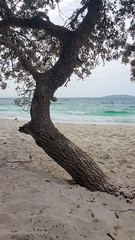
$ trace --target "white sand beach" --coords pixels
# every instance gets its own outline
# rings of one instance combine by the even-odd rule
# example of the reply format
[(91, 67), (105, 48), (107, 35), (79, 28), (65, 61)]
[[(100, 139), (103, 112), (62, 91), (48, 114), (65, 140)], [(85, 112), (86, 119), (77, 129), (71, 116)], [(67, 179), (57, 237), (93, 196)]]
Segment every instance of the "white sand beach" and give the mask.
[[(135, 199), (128, 202), (121, 196), (116, 197), (105, 193), (95, 192), (91, 192), (84, 188), (72, 183), (71, 177), (36, 145), (32, 137), (18, 132), (18, 127), (22, 126), (23, 122), (19, 120), (12, 120), (0, 119), (0, 240), (9, 240), (13, 239), (18, 240), (42, 240), (40, 239), (52, 240), (135, 240)], [(110, 125), (56, 124), (60, 131), (90, 155), (108, 176), (118, 183), (135, 188), (135, 126), (121, 125), (120, 126)]]

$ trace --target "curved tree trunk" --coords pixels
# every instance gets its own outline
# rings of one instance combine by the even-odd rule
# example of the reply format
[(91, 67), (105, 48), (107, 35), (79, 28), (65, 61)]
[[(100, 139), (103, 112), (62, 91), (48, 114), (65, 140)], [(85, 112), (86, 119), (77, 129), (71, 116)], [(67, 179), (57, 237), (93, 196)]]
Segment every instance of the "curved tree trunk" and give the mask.
[(107, 177), (104, 173), (92, 159), (83, 151), (69, 140), (62, 134), (58, 130), (53, 124), (51, 120), (49, 111), (50, 107), (50, 97), (52, 94), (49, 87), (47, 90), (46, 84), (42, 85), (42, 79), (36, 89), (33, 99), (31, 109), (31, 121), (19, 129), (20, 131), (30, 135), (34, 138), (36, 143), (57, 163), (68, 172), (75, 181), (77, 183), (82, 186), (83, 186), (92, 191), (99, 190), (99, 191), (112, 192), (116, 191), (116, 188), (112, 185), (110, 185)]
[[(109, 181), (106, 175), (90, 157), (78, 147), (70, 141), (63, 135), (59, 132), (53, 124), (50, 118), (50, 102), (56, 90), (65, 83), (72, 73), (77, 64), (77, 60), (79, 52), (81, 48), (87, 41), (90, 36), (94, 30), (96, 25), (100, 19), (100, 15), (102, 8), (102, 0), (92, 0), (88, 2), (88, 11), (85, 18), (82, 22), (78, 27), (76, 31), (69, 31), (61, 38), (62, 42), (62, 47), (59, 59), (56, 63), (51, 69), (44, 73), (39, 73), (33, 69), (30, 65), (28, 68), (26, 63), (24, 67), (29, 70), (29, 71), (36, 80), (36, 87), (34, 95), (32, 102), (31, 111), (31, 121), (27, 124), (22, 127), (20, 127), (20, 131), (29, 134), (34, 138), (36, 143), (56, 162), (68, 172), (77, 183), (93, 191), (97, 190), (106, 192), (111, 193), (115, 193), (120, 190), (112, 184)], [(25, 58), (21, 57), (21, 61)], [(122, 192), (123, 196), (125, 194)]]

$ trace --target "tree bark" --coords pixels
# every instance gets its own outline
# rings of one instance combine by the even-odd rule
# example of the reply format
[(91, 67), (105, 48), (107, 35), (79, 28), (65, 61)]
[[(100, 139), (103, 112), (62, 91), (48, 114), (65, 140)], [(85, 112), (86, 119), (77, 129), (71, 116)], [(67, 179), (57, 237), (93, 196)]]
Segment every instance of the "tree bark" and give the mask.
[(57, 163), (68, 172), (75, 181), (75, 182), (84, 187), (92, 191), (102, 191), (110, 193), (117, 192), (117, 188), (108, 182), (110, 181), (105, 174), (91, 158), (83, 151), (77, 146), (68, 139), (62, 134), (57, 129), (52, 122), (50, 118), (50, 100), (52, 95), (51, 88), (46, 86), (47, 78), (42, 81), (42, 77), (37, 85), (32, 102), (31, 111), (31, 121), (22, 127), (20, 127), (19, 131), (24, 133), (29, 134), (35, 139), (36, 144), (40, 147)]
[[(32, 120), (27, 124), (20, 128), (20, 131), (31, 135), (35, 140), (36, 144), (40, 147), (56, 162), (67, 171), (76, 182), (82, 186), (83, 186), (93, 191), (95, 190), (104, 191), (108, 191), (106, 185), (107, 178), (105, 174), (100, 169), (94, 161), (84, 152), (78, 147), (70, 141), (62, 134), (58, 131), (58, 130), (53, 124), (51, 120), (49, 115), (46, 112), (46, 117), (44, 118), (37, 118)], [(42, 111), (42, 109), (39, 110)]]

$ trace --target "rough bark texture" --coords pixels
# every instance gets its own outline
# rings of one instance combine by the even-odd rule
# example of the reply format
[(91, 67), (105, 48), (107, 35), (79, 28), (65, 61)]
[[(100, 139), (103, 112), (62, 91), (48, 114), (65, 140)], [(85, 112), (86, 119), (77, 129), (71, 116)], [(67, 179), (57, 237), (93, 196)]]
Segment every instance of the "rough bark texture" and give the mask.
[[(20, 128), (20, 131), (32, 135), (38, 145), (56, 162), (68, 172), (77, 183), (93, 191), (95, 190), (104, 191), (108, 191), (107, 182), (107, 178), (94, 161), (84, 152), (59, 132), (53, 124), (47, 112), (46, 113), (45, 118), (36, 118), (27, 124)], [(37, 113), (42, 112), (42, 108), (44, 108), (46, 104), (45, 100), (41, 107), (39, 107)], [(32, 108), (36, 108), (34, 105)]]
[(74, 144), (70, 141), (62, 134), (58, 130), (53, 124), (50, 118), (49, 107), (50, 109), (50, 103), (51, 89), (46, 87), (44, 82), (48, 82), (40, 79), (40, 84), (38, 84), (37, 88), (34, 95), (31, 108), (31, 116), (32, 118), (30, 122), (19, 129), (20, 131), (30, 135), (34, 138), (37, 145), (41, 147), (49, 156), (69, 173), (75, 181), (77, 183), (83, 186), (92, 191), (99, 190), (97, 191), (114, 192), (118, 190), (112, 185), (110, 185), (107, 177), (104, 173), (98, 166), (87, 154)]
[[(36, 144), (44, 150), (51, 158), (68, 172), (76, 183), (92, 191), (97, 191), (106, 192), (118, 196), (120, 192), (125, 198), (130, 198), (130, 199), (134, 198), (134, 193), (129, 194), (128, 192), (123, 191), (121, 186), (116, 185), (110, 181), (103, 171), (99, 168), (97, 164), (83, 151), (77, 146), (68, 139), (62, 134), (61, 134), (51, 121), (50, 116), (49, 110), (50, 106), (50, 99), (47, 95), (39, 94), (39, 90), (36, 90), (33, 98), (31, 110), (31, 114), (32, 118), (30, 122), (26, 124), (22, 127), (20, 127), (19, 131), (24, 133), (29, 134), (35, 139)], [(43, 87), (37, 89), (47, 89)]]

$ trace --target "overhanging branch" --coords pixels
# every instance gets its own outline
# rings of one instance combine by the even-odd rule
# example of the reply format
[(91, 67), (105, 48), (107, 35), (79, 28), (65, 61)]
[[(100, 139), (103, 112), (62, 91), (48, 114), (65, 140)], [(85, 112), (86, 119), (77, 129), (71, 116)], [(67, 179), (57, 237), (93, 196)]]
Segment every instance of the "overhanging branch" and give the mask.
[(15, 16), (11, 16), (10, 18), (0, 21), (0, 33), (1, 33), (8, 30), (8, 28), (13, 27), (20, 27), (20, 28), (44, 30), (48, 36), (49, 35), (58, 38), (63, 42), (64, 42), (66, 37), (70, 32), (69, 30), (64, 27), (57, 25), (56, 25), (51, 22), (47, 20), (43, 20), (40, 16), (36, 16), (29, 19), (23, 19)]
[(74, 17), (69, 24), (74, 30), (74, 26), (80, 14), (82, 14), (88, 7), (88, 1), (84, 6), (77, 11)]
[(36, 80), (38, 74), (39, 74), (38, 72), (27, 59), (21, 50), (14, 44), (13, 44), (10, 42), (0, 39), (0, 45), (3, 45), (8, 48), (12, 50), (16, 56), (17, 57), (18, 57), (22, 65), (25, 69), (26, 70), (32, 75), (35, 79)]
[(0, 2), (0, 6), (1, 14), (0, 14), (3, 19), (8, 18), (12, 15), (12, 13), (7, 4), (6, 0), (1, 0)]
[[(61, 51), (60, 57), (56, 64), (47, 72), (49, 73), (51, 77), (50, 78), (52, 82), (54, 78), (56, 82), (53, 82), (53, 87), (54, 85), (55, 90), (63, 85), (71, 75), (72, 74), (75, 67), (76, 67), (78, 56), (79, 51), (84, 44), (85, 44), (89, 37), (93, 32), (95, 28), (95, 25), (100, 21), (102, 6), (102, 0), (89, 0), (88, 3), (88, 11), (86, 15), (76, 30), (71, 32), (64, 43), (63, 47)], [(56, 75), (57, 77), (57, 82), (56, 79)]]
[(94, 30), (95, 26), (98, 22), (101, 16), (102, 4), (102, 0), (89, 0), (88, 3), (88, 11), (85, 17), (81, 23), (78, 27), (76, 31), (78, 33), (76, 34), (82, 35), (83, 39), (84, 39), (83, 41), (87, 40), (84, 38), (88, 38), (90, 35)]

